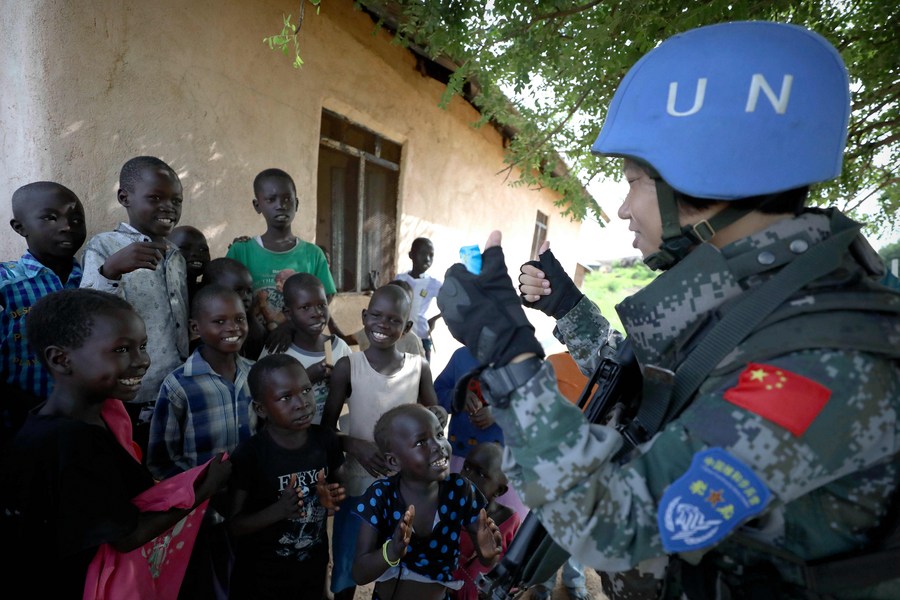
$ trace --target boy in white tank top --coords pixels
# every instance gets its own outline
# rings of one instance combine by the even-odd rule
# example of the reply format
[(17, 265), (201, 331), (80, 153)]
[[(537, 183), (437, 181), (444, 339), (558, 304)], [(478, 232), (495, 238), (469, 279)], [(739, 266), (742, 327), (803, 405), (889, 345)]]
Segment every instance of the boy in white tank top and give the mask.
[(355, 585), (351, 573), (359, 524), (358, 519), (350, 515), (350, 508), (373, 481), (392, 473), (383, 454), (374, 442), (374, 424), (387, 410), (401, 404), (417, 402), (442, 413), (437, 416), (446, 425), (446, 412), (438, 406), (429, 365), (421, 356), (399, 352), (395, 344), (411, 326), (409, 295), (400, 287), (388, 284), (376, 290), (362, 314), (363, 327), (371, 345), (365, 350), (337, 360), (331, 375), (331, 385), (322, 421), (322, 425), (335, 429), (345, 401), (348, 407), (349, 426), (339, 434), (347, 456), (342, 479), (348, 497), (335, 514), (332, 548), (333, 564), (331, 588), (336, 600), (353, 599)]

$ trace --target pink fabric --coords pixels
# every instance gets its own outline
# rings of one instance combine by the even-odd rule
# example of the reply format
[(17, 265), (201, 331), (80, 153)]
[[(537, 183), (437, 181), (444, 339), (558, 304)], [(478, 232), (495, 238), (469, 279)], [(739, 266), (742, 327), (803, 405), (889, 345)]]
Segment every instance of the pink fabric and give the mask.
[(101, 408), (101, 416), (110, 431), (121, 445), (139, 462), (141, 461), (140, 450), (133, 440), (132, 435), (132, 427), (130, 418), (122, 402), (117, 399), (110, 398), (105, 400)]
[[(127, 553), (120, 553), (108, 544), (102, 544), (88, 570), (83, 600), (114, 600), (125, 598), (137, 600), (168, 599), (177, 597), (198, 532), (208, 505), (207, 499), (174, 526), (141, 547)], [(142, 512), (157, 512), (177, 508), (188, 508), (194, 504), (194, 482), (203, 474), (209, 462), (163, 481), (135, 497), (132, 501)], [(127, 440), (116, 436), (126, 449), (130, 449), (130, 434)], [(107, 423), (112, 430), (112, 424), (107, 419)]]
[[(464, 580), (464, 586), (451, 595), (457, 600), (479, 600), (478, 590), (475, 582), (478, 574), (487, 573), (492, 568), (484, 566), (478, 559), (473, 542), (467, 530), (462, 530), (460, 538), (460, 556), (458, 569), (454, 572), (453, 579)], [(503, 523), (498, 524), (502, 537), (502, 551), (501, 558), (508, 548), (521, 522), (518, 514), (514, 512)]]

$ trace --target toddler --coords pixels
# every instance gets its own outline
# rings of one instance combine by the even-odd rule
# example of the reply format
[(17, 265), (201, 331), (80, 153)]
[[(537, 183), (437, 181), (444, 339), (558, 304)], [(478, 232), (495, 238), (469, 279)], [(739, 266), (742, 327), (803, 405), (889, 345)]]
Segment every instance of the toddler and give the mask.
[(460, 530), (465, 529), (475, 542), (474, 549), (481, 563), (490, 568), (501, 554), (502, 535), (498, 527), (485, 511), (485, 498), (466, 477), (449, 472), (450, 447), (444, 436), (442, 425), (433, 412), (414, 404), (395, 407), (379, 418), (375, 428), (376, 441), (389, 467), (396, 475), (374, 482), (353, 509), (361, 521), (352, 576), (360, 584), (376, 581), (373, 599), (416, 600), (443, 600), (449, 590), (459, 589), (463, 582), (452, 578), (460, 556)]

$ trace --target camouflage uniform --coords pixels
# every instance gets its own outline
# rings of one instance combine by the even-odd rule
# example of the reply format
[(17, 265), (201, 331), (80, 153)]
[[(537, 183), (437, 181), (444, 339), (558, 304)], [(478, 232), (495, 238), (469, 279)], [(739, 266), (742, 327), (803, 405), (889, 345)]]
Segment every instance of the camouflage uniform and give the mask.
[[(509, 408), (493, 411), (506, 436), (505, 467), (525, 500), (558, 543), (585, 564), (607, 574), (630, 572), (628, 578), (605, 577), (606, 593), (616, 598), (679, 593), (675, 586), (661, 587), (668, 561), (657, 524), (657, 509), (665, 488), (687, 471), (694, 455), (709, 447), (722, 447), (752, 469), (775, 496), (764, 513), (713, 548), (680, 557), (695, 564), (705, 552), (724, 581), (762, 562), (773, 563), (788, 586), (801, 583), (797, 568), (772, 554), (784, 552), (808, 561), (858, 549), (868, 544), (871, 533), (884, 519), (900, 477), (898, 458), (900, 391), (900, 295), (878, 284), (880, 262), (865, 242), (858, 237), (839, 270), (801, 290), (714, 369), (683, 413), (620, 464), (610, 461), (623, 442), (613, 428), (588, 424), (579, 410), (560, 396), (549, 363), (513, 394)], [(675, 370), (691, 347), (730, 302), (772, 275), (768, 253), (785, 262), (830, 235), (837, 222), (849, 222), (839, 212), (810, 210), (718, 250), (705, 244), (617, 308), (641, 366), (651, 364)], [(771, 421), (722, 399), (724, 392), (735, 385), (740, 372), (752, 360), (805, 376), (831, 389), (830, 399), (803, 435), (797, 437)], [(557, 323), (557, 333), (586, 373), (596, 365), (598, 349), (610, 346), (610, 327), (593, 304), (583, 299)], [(875, 589), (861, 589), (835, 597), (900, 598), (900, 578)], [(798, 588), (778, 592), (783, 596), (802, 597)]]

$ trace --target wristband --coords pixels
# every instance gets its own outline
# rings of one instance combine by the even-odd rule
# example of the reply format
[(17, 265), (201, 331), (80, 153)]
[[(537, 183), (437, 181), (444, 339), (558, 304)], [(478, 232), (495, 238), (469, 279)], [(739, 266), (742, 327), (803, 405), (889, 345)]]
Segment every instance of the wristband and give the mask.
[(382, 551), (383, 557), (386, 563), (391, 567), (395, 567), (399, 565), (401, 558), (396, 559), (395, 561), (391, 561), (388, 557), (387, 552), (387, 548), (392, 539), (388, 538), (385, 542), (382, 547)]

